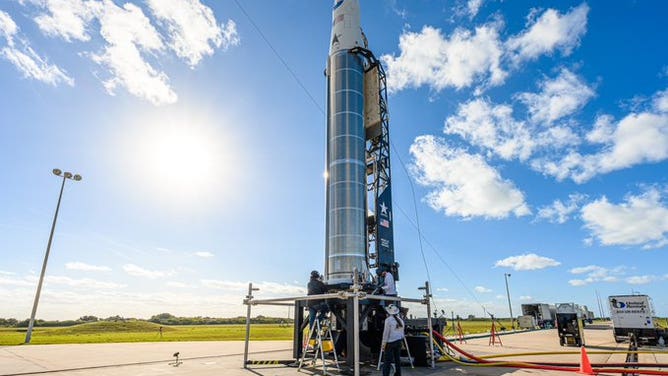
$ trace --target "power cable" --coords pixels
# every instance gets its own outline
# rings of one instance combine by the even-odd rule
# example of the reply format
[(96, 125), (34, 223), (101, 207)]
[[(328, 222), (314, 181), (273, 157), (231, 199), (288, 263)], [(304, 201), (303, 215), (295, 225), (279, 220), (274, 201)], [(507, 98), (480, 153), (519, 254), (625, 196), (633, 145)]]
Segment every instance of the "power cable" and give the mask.
[(319, 109), (321, 113), (325, 114), (324, 110), (311, 94), (295, 73), (290, 67), (283, 57), (281, 56), (258, 26), (253, 19), (241, 4), (238, 0), (233, 0), (247, 18), (251, 24), (279, 60), (297, 83), (303, 90), (315, 106)]
[(412, 218), (408, 216), (406, 212), (396, 203), (394, 205), (398, 207), (399, 209), (414, 227), (418, 233), (421, 255), (427, 272), (428, 280), (431, 282), (428, 266), (424, 253), (422, 243), (423, 239), (432, 249), (432, 250), (443, 264), (449, 269), (452, 274), (469, 294), (483, 309), (486, 313), (486, 308), (468, 288), (463, 281), (454, 270), (442, 257), (437, 250), (424, 236), (421, 229), (418, 215), (415, 190), (414, 185), (407, 168), (400, 156), (395, 145), (391, 142), (391, 146), (394, 151), (394, 154), (399, 161), (405, 173), (411, 189), (413, 202), (415, 213), (416, 222), (413, 222)]
[(415, 217), (417, 223), (416, 228), (418, 232), (419, 244), (420, 251), (427, 275), (427, 278), (431, 286), (431, 281), (430, 274), (428, 266), (424, 252), (422, 241), (422, 237), (421, 228), (419, 223), (418, 208), (417, 209), (416, 195), (413, 182), (410, 178), (410, 175), (406, 166), (393, 143), (390, 141), (391, 148), (393, 149), (396, 157), (399, 161), (408, 179), (412, 194), (413, 203), (414, 207)]
[[(438, 252), (436, 248), (427, 238), (422, 235), (425, 242), (432, 250), (438, 258), (448, 269), (461, 285), (474, 300), (485, 310), (486, 310), (483, 304), (479, 301), (474, 293), (470, 290), (459, 276), (455, 271), (442, 257)], [(395, 205), (402, 213), (408, 220), (413, 227), (417, 229), (417, 225), (412, 219), (399, 205), (395, 204)]]
[[(396, 148), (394, 144), (390, 142), (391, 147), (394, 151), (396, 157), (399, 161), (407, 177), (411, 190), (416, 222), (413, 222), (411, 218), (400, 208), (402, 212), (416, 229), (418, 233), (420, 251), (429, 283), (432, 285), (428, 264), (424, 253), (423, 244), (423, 239), (432, 249), (437, 256), (452, 273), (462, 286), (481, 307), (486, 311), (484, 306), (468, 288), (457, 274), (445, 260), (441, 256), (436, 249), (426, 238), (422, 233), (419, 219), (415, 189), (407, 168)], [(253, 27), (290, 74), (292, 77), (319, 111), (326, 117), (326, 114), (324, 110), (305, 86), (278, 51), (274, 47), (250, 15), (240, 3), (238, 0), (234, 0), (235, 3), (246, 17)]]

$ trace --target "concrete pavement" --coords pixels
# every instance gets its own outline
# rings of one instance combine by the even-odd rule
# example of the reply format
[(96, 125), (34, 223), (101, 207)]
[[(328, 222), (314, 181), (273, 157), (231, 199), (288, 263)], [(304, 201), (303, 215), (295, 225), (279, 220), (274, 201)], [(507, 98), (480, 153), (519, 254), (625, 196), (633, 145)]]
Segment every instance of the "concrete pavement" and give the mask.
[[(322, 374), (322, 368), (302, 369), (301, 374), (294, 368), (279, 365), (243, 367), (244, 342), (165, 342), (155, 343), (91, 344), (79, 345), (37, 345), (0, 347), (0, 376), (39, 375), (43, 374), (65, 376), (187, 375), (198, 376), (216, 375), (245, 376), (283, 376), (305, 374)], [(556, 329), (501, 335), (502, 345), (490, 346), (488, 338), (471, 339), (462, 344), (455, 342), (462, 349), (478, 356), (501, 354), (513, 354), (543, 351), (552, 351), (559, 354), (538, 356), (522, 355), (497, 360), (568, 362), (580, 363), (579, 348), (559, 346)], [(444, 362), (438, 363), (436, 369), (402, 367), (403, 376), (450, 374), (498, 376), (496, 375), (559, 374), (563, 375), (567, 373), (494, 367), (473, 367)], [(628, 345), (614, 343), (611, 330), (586, 329), (585, 338), (591, 363), (624, 362), (624, 354), (598, 354), (597, 351), (614, 350), (625, 351)], [(291, 341), (257, 341), (250, 344), (249, 360), (286, 360), (292, 358)], [(658, 354), (641, 354), (640, 362), (668, 363), (668, 352), (664, 350)], [(168, 363), (175, 361), (172, 355), (178, 351), (183, 362), (177, 368)], [(362, 369), (365, 375), (381, 375), (375, 368), (366, 367)]]

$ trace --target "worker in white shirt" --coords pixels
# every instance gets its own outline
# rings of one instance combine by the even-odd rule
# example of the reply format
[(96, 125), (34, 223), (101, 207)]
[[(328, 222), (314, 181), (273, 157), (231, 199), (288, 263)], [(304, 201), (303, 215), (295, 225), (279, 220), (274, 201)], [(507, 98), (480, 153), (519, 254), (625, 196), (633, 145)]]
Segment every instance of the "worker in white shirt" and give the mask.
[(392, 363), (395, 365), (395, 376), (401, 376), (400, 363), (400, 357), (403, 339), (404, 339), (404, 322), (399, 316), (400, 309), (395, 304), (390, 304), (385, 309), (388, 314), (384, 324), (384, 328), (381, 346), (384, 352), (383, 366), (382, 371), (382, 376), (389, 376)]
[(391, 296), (397, 296), (396, 284), (395, 283), (394, 278), (391, 272), (384, 270), (381, 274), (381, 275), (383, 279), (383, 286), (382, 284), (381, 288), (383, 291), (384, 295)]

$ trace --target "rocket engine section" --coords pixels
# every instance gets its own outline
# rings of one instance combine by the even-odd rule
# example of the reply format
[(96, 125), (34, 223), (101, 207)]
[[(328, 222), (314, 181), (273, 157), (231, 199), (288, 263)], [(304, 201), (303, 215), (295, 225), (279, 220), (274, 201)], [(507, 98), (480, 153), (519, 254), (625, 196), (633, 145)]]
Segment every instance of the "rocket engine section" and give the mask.
[(354, 47), (366, 47), (360, 25), (359, 0), (336, 0), (334, 4), (330, 50), (326, 72), (327, 78), (327, 105), (326, 208), (325, 282), (329, 285), (352, 284), (352, 274), (355, 269), (360, 273), (368, 276), (367, 257), (367, 235), (366, 134), (364, 116), (364, 62), (361, 56), (348, 52)]

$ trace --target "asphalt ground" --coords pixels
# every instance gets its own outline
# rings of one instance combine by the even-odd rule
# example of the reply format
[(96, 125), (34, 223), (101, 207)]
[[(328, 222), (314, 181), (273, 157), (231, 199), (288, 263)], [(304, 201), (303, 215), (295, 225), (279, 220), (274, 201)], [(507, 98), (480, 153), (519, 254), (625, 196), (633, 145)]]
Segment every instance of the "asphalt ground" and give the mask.
[[(32, 345), (0, 347), (0, 376), (37, 375), (79, 376), (174, 375), (277, 376), (322, 374), (321, 361), (314, 367), (302, 368), (301, 372), (295, 368), (282, 365), (253, 365), (243, 369), (244, 342), (169, 342), (163, 343), (86, 344), (78, 345)], [(490, 345), (489, 338), (468, 339), (465, 343), (453, 342), (458, 346), (476, 356), (519, 354), (511, 357), (489, 359), (540, 362), (580, 362), (581, 355), (579, 347), (560, 347), (556, 329), (530, 332), (504, 333), (500, 336), (502, 344)], [(407, 366), (402, 367), (402, 375), (483, 375), (487, 376), (508, 375), (569, 375), (565, 372), (495, 367), (479, 367), (459, 364), (452, 362), (438, 362), (434, 369), (421, 367), (413, 369)], [(628, 343), (615, 344), (610, 328), (591, 328), (585, 330), (586, 349), (591, 363), (603, 363), (624, 362), (625, 354), (598, 354), (602, 351), (627, 351)], [(259, 341), (250, 343), (249, 359), (255, 361), (289, 360), (292, 354), (291, 341)], [(668, 352), (666, 348), (643, 347), (639, 350), (655, 351), (655, 354), (639, 354), (639, 362), (658, 363), (668, 363)], [(382, 374), (373, 367), (362, 367), (362, 375), (375, 375)], [(328, 374), (338, 374), (332, 363), (328, 362)], [(174, 355), (177, 351), (182, 363), (174, 367)], [(554, 352), (554, 355), (529, 355), (536, 352)], [(667, 373), (668, 369), (653, 368)]]

